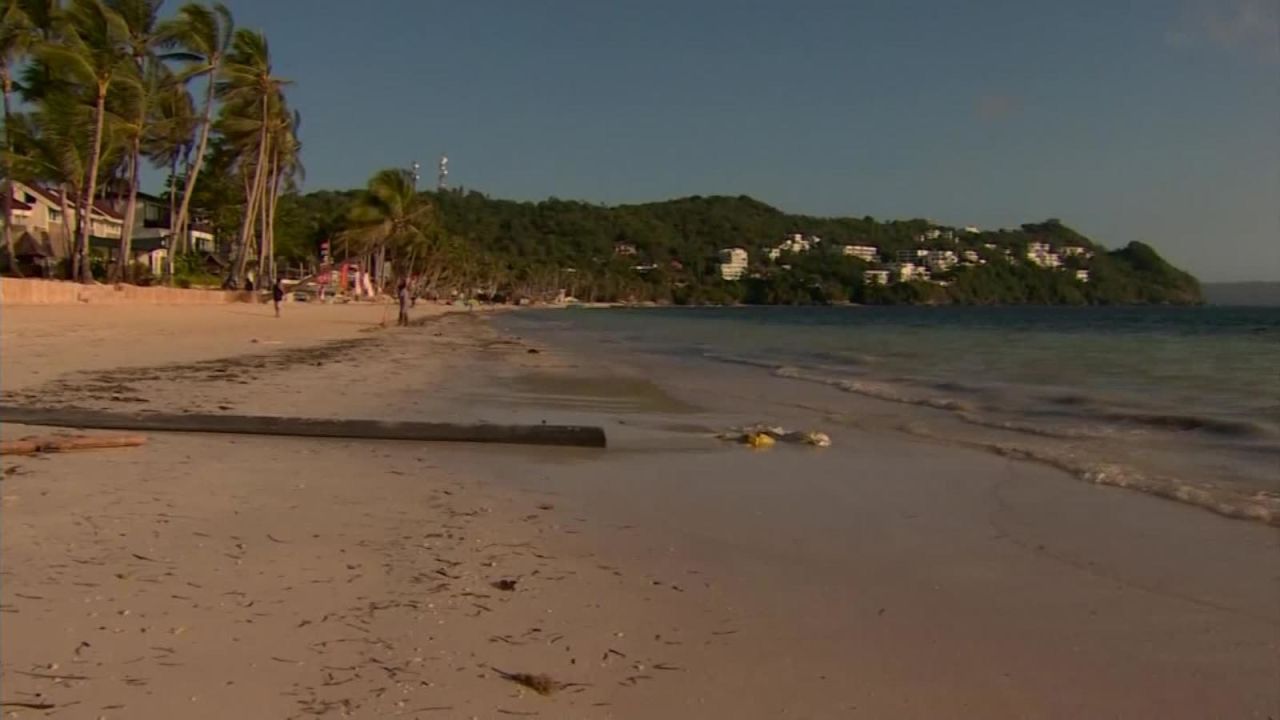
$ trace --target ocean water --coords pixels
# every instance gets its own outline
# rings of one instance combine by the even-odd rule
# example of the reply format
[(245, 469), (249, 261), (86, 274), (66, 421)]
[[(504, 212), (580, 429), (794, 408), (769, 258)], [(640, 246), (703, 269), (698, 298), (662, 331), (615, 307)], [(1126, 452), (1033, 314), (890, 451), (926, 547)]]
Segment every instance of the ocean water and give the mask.
[(829, 411), (839, 411), (851, 397), (901, 408), (899, 429), (941, 442), (952, 442), (1054, 464), (1093, 482), (1125, 486), (1204, 506), (1226, 514), (1280, 524), (1280, 308), (1217, 307), (1173, 308), (762, 307), (575, 310), (526, 313), (513, 321), (525, 329), (706, 367), (730, 364), (782, 382), (803, 382), (829, 391)]

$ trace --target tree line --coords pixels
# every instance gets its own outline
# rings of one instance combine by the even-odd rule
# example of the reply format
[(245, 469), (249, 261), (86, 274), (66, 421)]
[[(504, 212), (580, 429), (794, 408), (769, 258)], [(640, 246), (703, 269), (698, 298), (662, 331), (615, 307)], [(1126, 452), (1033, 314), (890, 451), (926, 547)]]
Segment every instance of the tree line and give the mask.
[[(549, 301), (562, 293), (586, 302), (649, 302), (683, 304), (822, 304), (852, 302), (876, 304), (1073, 304), (1200, 303), (1199, 283), (1192, 276), (1170, 265), (1146, 244), (1136, 242), (1110, 252), (1055, 219), (1003, 230), (952, 233), (922, 241), (933, 224), (926, 220), (879, 221), (874, 218), (825, 218), (785, 213), (749, 197), (692, 197), (653, 203), (612, 206), (554, 199), (538, 202), (500, 200), (464, 190), (416, 192), (407, 169), (378, 172), (364, 191), (330, 191), (287, 195), (281, 199), (281, 218), (289, 218), (289, 228), (280, 228), (282, 249), (300, 262), (313, 261), (318, 244), (329, 239), (335, 255), (371, 257), (376, 268), (389, 256), (398, 275), (413, 276), (428, 296), (476, 295)], [(875, 245), (883, 258), (919, 248), (975, 251), (981, 262), (934, 274), (933, 282), (902, 282), (883, 286), (864, 282), (869, 264), (840, 252), (845, 244)], [(1084, 248), (1090, 257), (1064, 258), (1063, 269), (1041, 268), (1022, 260), (1031, 242)], [(747, 249), (752, 260), (748, 277), (731, 283), (720, 278), (718, 251), (731, 246)], [(766, 251), (794, 232), (823, 238), (812, 251), (769, 260)], [(1074, 270), (1089, 270), (1088, 282), (1077, 280)]]
[(17, 181), (58, 189), (67, 224), (75, 207), (76, 227), (64, 227), (66, 237), (73, 237), (69, 277), (85, 282), (93, 281), (90, 247), (93, 202), (109, 196), (124, 199), (122, 234), (115, 263), (105, 271), (109, 280), (131, 281), (131, 246), (143, 163), (166, 171), (172, 235), (166, 273), (172, 278), (182, 257), (191, 254), (191, 230), (197, 221), (215, 221), (214, 213), (235, 212), (234, 243), (224, 285), (240, 288), (251, 270), (261, 276), (273, 275), (275, 216), (282, 193), (294, 191), (301, 172), (298, 114), (289, 108), (284, 92), (289, 82), (274, 75), (267, 36), (256, 30), (236, 27), (231, 12), (222, 4), (187, 3), (165, 18), (159, 0), (0, 0), (0, 76), (4, 100), (3, 158), (0, 166), (4, 187), (3, 246), (10, 270), (18, 270), (14, 255), (12, 182)]

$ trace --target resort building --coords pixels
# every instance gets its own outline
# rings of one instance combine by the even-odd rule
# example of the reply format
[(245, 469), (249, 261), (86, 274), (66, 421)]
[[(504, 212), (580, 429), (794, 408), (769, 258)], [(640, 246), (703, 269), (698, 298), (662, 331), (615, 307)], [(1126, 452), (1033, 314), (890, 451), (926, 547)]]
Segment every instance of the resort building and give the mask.
[(1027, 248), (1026, 259), (1031, 263), (1043, 268), (1056, 268), (1061, 266), (1061, 257), (1052, 251), (1052, 247), (1047, 243), (1039, 242), (1030, 242)]
[(852, 245), (846, 245), (842, 247), (842, 255), (849, 257), (854, 257), (867, 262), (875, 262), (878, 257), (878, 248), (874, 246)]
[(778, 246), (775, 248), (781, 252), (804, 253), (813, 250), (817, 245), (821, 243), (821, 239), (815, 236), (810, 236), (806, 237), (801, 234), (792, 234)]
[(889, 277), (896, 282), (909, 282), (915, 280), (928, 281), (931, 277), (929, 270), (910, 262), (902, 262), (892, 264), (888, 266)]
[[(18, 262), (45, 275), (52, 274), (56, 263), (72, 255), (77, 227), (77, 210), (70, 198), (64, 198), (58, 191), (15, 181), (10, 184), (13, 201), (13, 229), (14, 247)], [(97, 200), (90, 209), (90, 245), (94, 248), (118, 243), (122, 235), (123, 218), (106, 203)]]
[(922, 260), (928, 256), (929, 250), (922, 248), (899, 250), (896, 254), (896, 261), (899, 263), (916, 263)]
[(720, 263), (719, 268), (721, 277), (725, 280), (732, 281), (740, 280), (746, 273), (749, 262), (749, 255), (746, 249), (738, 247), (720, 250)]
[(924, 257), (926, 265), (934, 272), (946, 272), (958, 264), (958, 257), (954, 251), (950, 250), (929, 250)]
[(1089, 270), (1085, 269), (1077, 269), (1074, 274), (1076, 281), (1087, 283), (1090, 279), (1090, 274)]
[(890, 278), (890, 271), (886, 270), (866, 270), (863, 274), (863, 280), (865, 285), (888, 285)]

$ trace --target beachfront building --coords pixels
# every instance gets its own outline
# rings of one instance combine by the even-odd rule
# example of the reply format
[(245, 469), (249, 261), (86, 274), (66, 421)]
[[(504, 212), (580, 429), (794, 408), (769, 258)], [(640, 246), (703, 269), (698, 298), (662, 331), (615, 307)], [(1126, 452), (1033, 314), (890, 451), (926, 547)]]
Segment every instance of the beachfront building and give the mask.
[(749, 262), (749, 254), (744, 248), (736, 247), (721, 250), (719, 268), (722, 279), (729, 281), (738, 281), (746, 274)]
[(15, 181), (10, 184), (13, 201), (12, 234), (19, 262), (42, 272), (49, 270), (49, 264), (70, 256), (74, 241), (74, 211), (67, 217), (63, 217), (62, 198), (57, 192)]
[[(160, 275), (165, 272), (169, 251), (174, 245), (171, 210), (168, 199), (142, 192), (137, 192), (134, 221), (130, 244), (131, 262), (139, 263), (148, 267), (152, 274)], [(190, 250), (203, 257), (206, 265), (222, 265), (212, 227), (196, 219), (189, 228)], [(105, 203), (111, 210), (122, 217), (127, 208), (128, 197), (124, 195), (112, 195)], [(103, 246), (111, 256), (118, 252), (118, 243), (111, 247)]]
[[(14, 181), (11, 185), (13, 195), (15, 252), (20, 262), (41, 274), (52, 275), (55, 263), (71, 256), (76, 241), (77, 219), (76, 203), (56, 190)], [(164, 272), (170, 245), (170, 211), (168, 201), (160, 197), (138, 192), (136, 200), (134, 223), (131, 235), (131, 262), (146, 265), (154, 275)], [(95, 201), (90, 213), (90, 249), (112, 260), (117, 256), (124, 229), (124, 217), (128, 198), (124, 195), (108, 195), (106, 199)], [(193, 251), (212, 257), (218, 250), (211, 226), (196, 220), (189, 231)]]
[(842, 255), (849, 257), (854, 257), (869, 263), (876, 261), (879, 253), (878, 248), (874, 246), (854, 245), (846, 245), (841, 248)]
[(890, 278), (890, 270), (876, 269), (878, 270), (866, 270), (863, 274), (863, 280), (865, 285), (888, 285)]
[[(71, 256), (74, 247), (77, 228), (77, 214), (74, 202), (54, 190), (15, 181), (9, 184), (13, 200), (13, 237), (18, 261), (41, 274), (52, 275), (56, 263)], [(90, 209), (90, 247), (95, 248), (114, 243), (118, 245), (123, 229), (123, 218), (106, 203), (97, 200)]]

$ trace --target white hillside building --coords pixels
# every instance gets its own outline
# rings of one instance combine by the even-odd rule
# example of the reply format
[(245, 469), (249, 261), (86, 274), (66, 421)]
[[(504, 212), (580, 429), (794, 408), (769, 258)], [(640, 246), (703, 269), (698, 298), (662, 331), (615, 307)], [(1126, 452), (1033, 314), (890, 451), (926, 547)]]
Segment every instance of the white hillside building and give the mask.
[(720, 263), (719, 268), (721, 277), (728, 281), (736, 281), (741, 279), (746, 273), (749, 263), (749, 255), (747, 250), (739, 247), (725, 249), (720, 251)]

